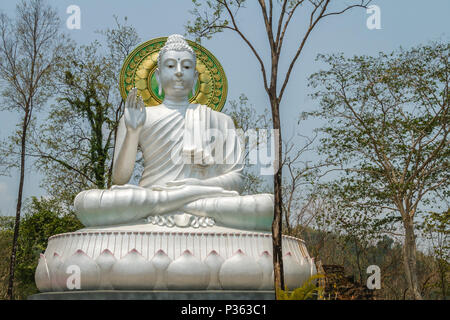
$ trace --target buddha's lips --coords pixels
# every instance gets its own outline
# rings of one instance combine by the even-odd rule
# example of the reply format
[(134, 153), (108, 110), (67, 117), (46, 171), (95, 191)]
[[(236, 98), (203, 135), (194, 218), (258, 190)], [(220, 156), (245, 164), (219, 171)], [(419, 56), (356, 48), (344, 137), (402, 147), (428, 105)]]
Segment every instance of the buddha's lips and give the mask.
[(177, 89), (182, 89), (184, 88), (184, 84), (183, 81), (175, 81), (175, 83), (174, 88)]

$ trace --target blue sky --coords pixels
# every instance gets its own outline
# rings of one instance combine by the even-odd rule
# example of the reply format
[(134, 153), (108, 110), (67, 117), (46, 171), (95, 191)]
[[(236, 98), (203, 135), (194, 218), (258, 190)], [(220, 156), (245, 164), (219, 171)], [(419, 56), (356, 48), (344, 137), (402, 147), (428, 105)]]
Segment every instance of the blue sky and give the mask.
[[(322, 21), (313, 32), (295, 67), (284, 97), (281, 108), (281, 117), (283, 136), (288, 137), (297, 133), (308, 135), (317, 124), (311, 121), (300, 127), (296, 125), (299, 112), (314, 108), (314, 103), (308, 97), (307, 79), (310, 74), (317, 71), (323, 66), (314, 61), (317, 53), (327, 53), (342, 52), (348, 56), (365, 54), (374, 55), (381, 51), (393, 51), (401, 46), (407, 48), (435, 40), (449, 41), (450, 21), (448, 17), (450, 10), (450, 0), (373, 0), (372, 4), (378, 5), (381, 10), (381, 29), (369, 30), (366, 26), (366, 21), (369, 16), (364, 9), (357, 8), (343, 15), (328, 18)], [(122, 18), (128, 16), (128, 23), (136, 28), (143, 41), (176, 33), (185, 34), (184, 26), (191, 17), (188, 11), (192, 9), (191, 0), (130, 0), (126, 1), (112, 0), (47, 0), (57, 10), (62, 22), (61, 28), (65, 28), (65, 21), (69, 16), (65, 10), (70, 4), (78, 5), (81, 10), (81, 30), (66, 30), (72, 38), (81, 44), (87, 44), (100, 36), (94, 31), (114, 26), (113, 14)], [(219, 59), (227, 75), (229, 86), (228, 100), (237, 98), (244, 92), (259, 112), (269, 107), (267, 96), (264, 90), (259, 66), (246, 45), (233, 32), (225, 32), (202, 44)], [(269, 55), (268, 44), (259, 10), (254, 0), (248, 0), (247, 8), (242, 11), (238, 22), (267, 62)], [(11, 215), (15, 212), (18, 177), (17, 172), (12, 172), (10, 177), (0, 177), (0, 214)], [(281, 75), (286, 70), (291, 58), (295, 52), (299, 37), (303, 34), (305, 18), (300, 16), (290, 24), (281, 61)], [(45, 195), (39, 187), (41, 176), (30, 166), (26, 175), (24, 197)], [(0, 115), (0, 140), (12, 134), (18, 119), (15, 114), (2, 111)], [(0, 10), (13, 18), (17, 0), (1, 1)], [(339, 0), (341, 4), (353, 2), (350, 0)]]

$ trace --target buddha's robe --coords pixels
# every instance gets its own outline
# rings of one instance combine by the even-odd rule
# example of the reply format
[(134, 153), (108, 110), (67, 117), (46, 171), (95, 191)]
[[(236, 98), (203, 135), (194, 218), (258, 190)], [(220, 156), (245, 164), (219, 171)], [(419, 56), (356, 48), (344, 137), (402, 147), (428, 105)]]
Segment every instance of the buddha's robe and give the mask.
[[(240, 196), (242, 183), (243, 149), (231, 118), (223, 113), (217, 112), (203, 105), (191, 105), (186, 108), (170, 108), (161, 106), (146, 108), (146, 122), (141, 130), (138, 143), (142, 151), (144, 162), (144, 170), (138, 187), (130, 185), (114, 186), (108, 190), (90, 190), (81, 192), (75, 199), (75, 212), (85, 226), (96, 226), (129, 223), (151, 216), (172, 213), (185, 213), (214, 218), (217, 224), (230, 227), (257, 230), (270, 230), (273, 213), (273, 195), (267, 194)], [(120, 149), (127, 131), (123, 117), (119, 124), (116, 147)], [(181, 181), (191, 178), (200, 179), (200, 185), (185, 184)]]

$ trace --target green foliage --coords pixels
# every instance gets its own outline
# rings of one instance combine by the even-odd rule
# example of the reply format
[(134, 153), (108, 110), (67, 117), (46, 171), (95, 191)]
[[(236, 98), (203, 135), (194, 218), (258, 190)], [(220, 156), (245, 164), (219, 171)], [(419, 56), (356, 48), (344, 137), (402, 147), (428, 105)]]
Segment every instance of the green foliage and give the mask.
[(443, 296), (444, 301), (450, 294), (449, 276), (450, 274), (450, 208), (443, 212), (430, 212), (428, 216), (425, 218), (425, 222), (422, 229), (423, 235), (428, 242), (430, 254), (434, 257), (436, 262), (437, 272), (439, 279), (438, 283), (435, 284), (431, 283), (430, 286), (434, 288), (439, 288)]
[(11, 253), (11, 247), (13, 236), (14, 221), (14, 217), (6, 216), (0, 216), (0, 256), (3, 257), (0, 261), (0, 299), (6, 299), (7, 286), (8, 286), (10, 257)]
[(68, 208), (72, 205), (74, 196), (82, 190), (93, 188), (105, 189), (111, 185), (112, 163), (114, 144), (118, 123), (123, 111), (123, 103), (117, 84), (120, 65), (139, 40), (134, 28), (120, 23), (116, 17), (116, 28), (99, 31), (107, 40), (107, 50), (102, 50), (105, 46), (97, 40), (88, 45), (78, 46), (73, 45), (71, 53), (66, 55), (63, 61), (55, 66), (53, 75), (56, 82), (57, 92), (57, 104), (52, 106), (48, 117), (44, 125), (36, 129), (33, 141), (33, 150), (32, 154), (36, 159), (37, 166), (45, 175), (42, 185), (52, 197), (64, 201)]
[(302, 286), (291, 291), (289, 291), (287, 287), (283, 290), (277, 287), (277, 292), (278, 300), (315, 300), (323, 296), (323, 288), (316, 285), (318, 279), (323, 279), (325, 275), (317, 274), (310, 277)]
[(333, 199), (342, 223), (347, 225), (349, 235), (356, 230), (392, 232), (403, 226), (405, 233), (405, 270), (416, 298), (420, 299), (416, 276), (416, 246), (414, 233), (416, 216), (424, 215), (430, 208), (441, 209), (443, 199), (449, 192), (450, 171), (449, 166), (450, 151), (448, 147), (449, 99), (450, 43), (432, 43), (407, 50), (400, 50), (390, 54), (380, 53), (377, 57), (359, 56), (347, 58), (342, 55), (319, 55), (319, 59), (328, 64), (330, 69), (313, 74), (310, 78), (310, 85), (317, 90), (312, 96), (320, 102), (320, 109), (303, 115), (323, 118), (328, 121), (319, 130), (321, 137), (320, 153), (342, 173), (338, 177), (324, 186), (329, 198)]
[[(338, 265), (344, 267), (346, 276), (358, 287), (365, 287), (368, 275), (365, 269), (370, 265), (378, 265), (381, 270), (381, 289), (374, 292), (376, 299), (401, 300), (413, 298), (411, 292), (408, 288), (403, 262), (403, 252), (402, 243), (394, 238), (385, 235), (378, 240), (374, 240), (367, 243), (365, 239), (361, 240), (355, 237), (342, 236), (334, 232), (334, 226), (326, 231), (320, 230), (314, 224), (314, 228), (308, 228), (297, 226), (292, 234), (304, 240), (307, 244), (309, 254), (315, 257), (315, 261), (321, 261), (322, 265)], [(448, 269), (446, 279), (439, 263), (438, 256), (434, 253), (417, 251), (417, 274), (422, 295), (426, 299), (444, 299), (449, 296), (448, 281)], [(333, 292), (324, 292), (325, 298), (335, 298)]]
[(15, 217), (11, 216), (0, 216), (0, 231), (10, 231), (14, 229)]
[(20, 228), (20, 235), (18, 243), (16, 274), (17, 286), (16, 295), (20, 298), (24, 299), (31, 294), (37, 293), (37, 289), (35, 285), (34, 276), (40, 254), (44, 252), (47, 246), (48, 238), (56, 234), (75, 231), (83, 227), (73, 213), (67, 213), (61, 208), (61, 204), (54, 200), (38, 199), (33, 197), (26, 214), (21, 221)]
[[(422, 205), (436, 205), (434, 194), (448, 192), (449, 162), (450, 149), (446, 145), (448, 134), (449, 110), (448, 77), (444, 76), (450, 71), (448, 62), (450, 45), (435, 43), (430, 45), (422, 46), (389, 54), (380, 53), (378, 57), (357, 56), (352, 58), (346, 58), (341, 55), (319, 55), (319, 59), (331, 66), (329, 70), (319, 72), (312, 75), (310, 85), (318, 89), (312, 96), (320, 101), (320, 109), (306, 114), (327, 119), (327, 124), (319, 129), (322, 135), (320, 152), (343, 170), (343, 174), (330, 185), (330, 193), (340, 196), (340, 202), (352, 208), (354, 214), (369, 209), (378, 213), (396, 214), (403, 209), (403, 216), (419, 214), (423, 209)], [(407, 199), (403, 207), (400, 203)]]
[[(222, 2), (218, 1), (206, 0), (207, 1), (192, 0), (195, 9), (189, 11), (194, 17), (194, 21), (188, 21), (185, 27), (188, 34), (191, 34), (195, 36), (195, 42), (201, 43), (202, 38), (211, 39), (214, 34), (223, 32), (223, 29), (228, 28), (230, 24), (229, 20), (223, 17), (223, 13), (226, 8)], [(228, 5), (233, 7), (233, 10), (237, 11), (244, 4), (245, 0), (240, 0), (236, 1), (231, 1)], [(209, 12), (205, 17), (203, 14), (205, 10), (206, 7)]]

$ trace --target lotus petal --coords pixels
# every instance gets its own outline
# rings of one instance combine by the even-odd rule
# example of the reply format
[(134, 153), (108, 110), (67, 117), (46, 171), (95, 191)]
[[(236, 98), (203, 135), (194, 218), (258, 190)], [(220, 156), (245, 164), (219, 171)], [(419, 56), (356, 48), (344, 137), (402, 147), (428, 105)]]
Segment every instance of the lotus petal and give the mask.
[(156, 283), (154, 289), (156, 290), (167, 289), (167, 269), (170, 264), (172, 261), (164, 251), (160, 249), (155, 254), (152, 260), (151, 261), (156, 269)]
[(114, 289), (125, 290), (149, 290), (154, 287), (156, 280), (156, 270), (152, 263), (148, 261), (135, 249), (133, 249), (125, 256), (116, 262), (111, 269), (110, 277), (111, 283)]
[(185, 250), (181, 255), (169, 265), (167, 270), (168, 282), (168, 289), (171, 290), (183, 289), (198, 290), (203, 290), (207, 288), (210, 277), (210, 270), (208, 266), (203, 263), (188, 250)]
[(99, 266), (101, 271), (100, 274), (100, 286), (99, 284), (100, 289), (108, 290), (113, 288), (111, 284), (110, 277), (111, 270), (113, 266), (116, 262), (116, 259), (111, 251), (107, 249), (106, 249), (102, 251), (102, 253), (97, 257), (96, 262), (98, 266)]
[(257, 261), (263, 272), (263, 278), (261, 287), (258, 289), (263, 290), (273, 290), (274, 286), (273, 273), (273, 259), (269, 252), (268, 251), (264, 251), (261, 255)]
[(62, 267), (63, 267), (63, 262), (61, 256), (56, 252), (54, 252), (53, 256), (49, 259), (48, 264), (49, 271), (52, 289), (52, 291), (62, 291), (65, 289), (66, 285), (66, 280), (67, 276), (64, 271)]
[(309, 264), (302, 263), (304, 264), (299, 264), (290, 251), (283, 258), (284, 275), (285, 279), (285, 283), (288, 289), (291, 290), (302, 286), (304, 282), (308, 279), (309, 275)]
[(219, 278), (222, 288), (228, 290), (250, 290), (261, 286), (263, 278), (263, 272), (258, 263), (256, 263), (254, 259), (246, 255), (239, 249), (235, 254), (224, 262), (219, 272)]
[(35, 279), (36, 285), (40, 292), (47, 292), (52, 291), (52, 284), (50, 278), (50, 274), (46, 259), (44, 254), (40, 254), (40, 258), (38, 264), (35, 274)]
[(64, 266), (64, 270), (67, 275), (66, 286), (65, 290), (94, 290), (99, 288), (100, 282), (100, 269), (96, 262), (87, 255), (81, 250), (77, 250), (74, 254), (65, 261)]
[(214, 250), (212, 250), (205, 259), (204, 262), (209, 268), (210, 270), (210, 279), (209, 284), (207, 288), (207, 290), (217, 290), (222, 289), (220, 284), (219, 277), (219, 272), (220, 268), (225, 260)]

